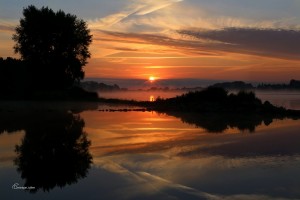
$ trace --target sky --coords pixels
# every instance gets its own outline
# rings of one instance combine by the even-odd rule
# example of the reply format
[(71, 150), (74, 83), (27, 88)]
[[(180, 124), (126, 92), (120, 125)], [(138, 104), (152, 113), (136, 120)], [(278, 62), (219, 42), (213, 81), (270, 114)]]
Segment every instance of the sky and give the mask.
[(86, 21), (93, 36), (93, 40), (90, 49), (92, 55), (84, 69), (86, 78), (104, 78), (147, 79), (151, 76), (161, 79), (182, 79), (186, 78), (220, 80), (237, 80), (261, 82), (287, 82), (291, 79), (300, 79), (300, 0), (294, 0), (158, 0), (64, 0), (0, 0), (0, 57), (20, 57), (13, 52), (14, 43), (11, 38), (15, 28), (18, 24), (21, 17), (23, 8), (29, 5), (34, 5), (39, 8), (47, 6), (55, 11), (60, 9)]

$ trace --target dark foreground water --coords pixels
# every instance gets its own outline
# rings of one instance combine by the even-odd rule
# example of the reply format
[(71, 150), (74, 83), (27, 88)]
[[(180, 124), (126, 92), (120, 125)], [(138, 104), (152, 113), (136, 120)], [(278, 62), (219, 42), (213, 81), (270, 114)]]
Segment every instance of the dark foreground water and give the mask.
[(149, 199), (182, 199), (186, 200), (201, 199), (223, 199), (227, 200), (236, 199), (246, 200), (275, 199), (300, 199), (300, 121), (289, 119), (275, 119), (266, 121), (250, 116), (196, 116), (177, 113), (135, 112), (98, 112), (99, 108), (108, 108), (108, 105), (72, 103), (2, 102), (0, 108), (0, 200), (17, 199), (23, 200), (30, 199), (86, 199), (126, 199), (130, 200)]

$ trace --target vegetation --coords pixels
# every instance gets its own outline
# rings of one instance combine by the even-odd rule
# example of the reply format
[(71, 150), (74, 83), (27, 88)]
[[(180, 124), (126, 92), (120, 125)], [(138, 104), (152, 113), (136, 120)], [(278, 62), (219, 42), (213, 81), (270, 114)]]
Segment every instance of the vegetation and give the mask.
[(202, 91), (190, 92), (173, 98), (165, 99), (160, 99), (154, 102), (152, 106), (156, 110), (171, 110), (182, 111), (205, 112), (255, 112), (262, 111), (263, 107), (264, 107), (260, 99), (256, 98), (255, 93), (251, 92), (240, 91), (239, 93), (235, 94), (230, 94), (223, 88), (210, 87)]
[(300, 88), (300, 81), (298, 80), (291, 79), (289, 84), (265, 84), (263, 83), (258, 85), (257, 88), (257, 89), (266, 90), (272, 90), (289, 89), (295, 89), (299, 90)]
[(28, 85), (27, 66), (24, 61), (8, 57), (7, 59), (4, 59), (0, 57), (0, 97), (1, 99), (14, 98), (19, 98), (25, 96), (25, 92), (27, 91), (29, 86)]
[(91, 56), (88, 48), (92, 40), (92, 38), (85, 22), (70, 14), (66, 14), (62, 11), (55, 12), (51, 9), (44, 7), (38, 9), (34, 6), (29, 6), (23, 10), (23, 16), (25, 17), (20, 20), (20, 25), (16, 27), (16, 32), (13, 37), (13, 40), (17, 43), (14, 47), (15, 52), (21, 54), (21, 58), (28, 63), (28, 72), (31, 79), (40, 84), (31, 85), (39, 89), (59, 89), (73, 86), (74, 82), (78, 82), (84, 77), (83, 66), (87, 64), (87, 59)]
[(80, 87), (88, 91), (103, 91), (107, 92), (118, 91), (127, 91), (127, 88), (120, 88), (117, 84), (111, 85), (110, 85), (103, 83), (99, 83), (95, 81), (85, 81), (80, 83)]
[(236, 89), (241, 90), (245, 90), (254, 89), (254, 86), (252, 84), (243, 82), (244, 81), (235, 81), (233, 82), (229, 82), (217, 83), (211, 86), (214, 87), (219, 87), (227, 89), (235, 90)]
[(262, 90), (299, 90), (300, 88), (300, 81), (292, 79), (289, 84), (270, 84), (262, 83), (257, 86), (256, 87), (249, 83), (246, 83), (242, 81), (226, 82), (221, 83), (217, 83), (211, 86), (212, 87), (219, 87), (230, 90), (251, 90), (255, 89)]
[(23, 17), (20, 21), (20, 25), (16, 27), (16, 32), (13, 36), (13, 39), (16, 43), (14, 47), (15, 52), (21, 54), (21, 59), (9, 58), (4, 59), (0, 57), (0, 99), (22, 99), (47, 100), (94, 99), (98, 97), (96, 93), (87, 92), (78, 87), (79, 83), (84, 77), (83, 67), (87, 64), (87, 59), (91, 56), (88, 48), (92, 40), (89, 29), (84, 21), (77, 18), (75, 15), (67, 14), (62, 11), (54, 12), (53, 10), (46, 7), (39, 9), (33, 6), (29, 6), (23, 10)]

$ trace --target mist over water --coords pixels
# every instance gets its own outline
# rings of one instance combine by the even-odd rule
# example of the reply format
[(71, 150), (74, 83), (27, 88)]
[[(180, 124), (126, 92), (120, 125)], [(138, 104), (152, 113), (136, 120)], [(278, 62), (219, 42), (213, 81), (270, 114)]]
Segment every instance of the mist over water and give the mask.
[(300, 110), (300, 91), (291, 91), (285, 90), (287, 91), (256, 91), (256, 93), (257, 97), (264, 101), (270, 101), (273, 105), (280, 106), (290, 109)]

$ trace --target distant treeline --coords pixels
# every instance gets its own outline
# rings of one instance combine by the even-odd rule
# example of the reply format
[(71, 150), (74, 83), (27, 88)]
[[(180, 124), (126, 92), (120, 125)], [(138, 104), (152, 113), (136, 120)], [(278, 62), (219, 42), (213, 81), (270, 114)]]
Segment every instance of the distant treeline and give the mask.
[[(223, 88), (229, 90), (284, 90), (300, 90), (300, 80), (296, 80), (292, 79), (293, 80), (290, 80), (289, 84), (271, 84), (261, 83), (256, 86), (254, 86), (250, 83), (246, 83), (242, 81), (225, 82), (219, 83), (214, 84), (208, 87)], [(117, 84), (109, 85), (104, 83), (100, 83), (95, 81), (85, 81), (80, 83), (80, 87), (88, 91), (126, 91), (129, 89), (127, 88), (122, 88), (118, 85)], [(171, 91), (197, 91), (205, 89), (202, 87), (188, 87), (176, 88), (172, 88), (165, 86), (167, 87), (152, 87), (148, 89), (139, 89), (139, 91), (162, 91), (166, 92)]]
[(126, 88), (121, 88), (116, 84), (110, 85), (103, 83), (99, 83), (95, 81), (85, 81), (80, 83), (80, 87), (88, 91), (124, 91), (129, 90)]
[(293, 80), (290, 80), (289, 84), (271, 84), (261, 83), (256, 86), (256, 87), (254, 86), (250, 83), (246, 83), (242, 81), (226, 82), (221, 83), (217, 83), (211, 86), (212, 87), (220, 87), (225, 89), (240, 90), (249, 90), (253, 89), (264, 90), (279, 90), (286, 89), (295, 90), (299, 90), (300, 88), (300, 80), (296, 80), (292, 79)]
[(205, 89), (202, 87), (184, 87), (178, 88), (180, 87), (175, 88), (171, 88), (166, 86), (167, 87), (152, 87), (146, 90), (149, 91), (162, 91), (166, 92), (171, 91), (195, 91)]
[[(130, 89), (126, 88), (122, 87), (122, 89), (119, 85), (115, 84), (111, 85), (100, 82), (92, 81), (83, 81), (81, 82), (80, 83), (80, 87), (88, 91), (105, 91), (109, 92), (114, 91), (127, 91)], [(186, 87), (178, 88), (162, 87), (156, 87), (154, 86), (148, 89), (138, 89), (138, 91), (162, 91), (166, 92), (171, 91), (180, 91), (178, 90), (186, 91), (190, 91), (201, 90), (204, 88), (200, 87), (196, 87), (190, 88)]]
[(300, 89), (300, 80), (296, 80), (292, 79), (289, 84), (265, 84), (263, 83), (258, 85), (257, 88), (258, 89), (272, 89), (270, 90), (279, 89)]

